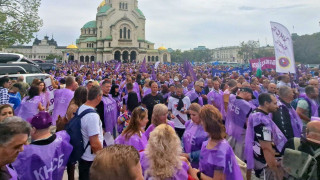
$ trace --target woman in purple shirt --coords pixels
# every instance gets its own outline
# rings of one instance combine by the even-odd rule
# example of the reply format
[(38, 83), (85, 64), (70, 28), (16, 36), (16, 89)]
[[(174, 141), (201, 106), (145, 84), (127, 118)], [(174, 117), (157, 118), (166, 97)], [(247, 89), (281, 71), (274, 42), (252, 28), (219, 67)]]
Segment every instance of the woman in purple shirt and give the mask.
[(141, 107), (136, 107), (133, 111), (131, 117), (128, 127), (123, 131), (121, 135), (116, 138), (115, 143), (118, 144), (122, 144), (134, 146), (137, 150), (138, 151), (143, 151), (145, 148), (148, 142), (146, 137), (144, 134), (144, 129), (148, 121), (148, 114), (147, 109), (140, 106)]
[(200, 170), (197, 174), (198, 179), (203, 180), (210, 180), (214, 179), (221, 180), (243, 180), (243, 178), (235, 156), (233, 151), (231, 147), (225, 139), (226, 134), (224, 126), (222, 122), (222, 116), (218, 109), (211, 105), (205, 105), (201, 110), (199, 116), (205, 130), (209, 136), (209, 140), (203, 142), (201, 149), (200, 155), (199, 170)]

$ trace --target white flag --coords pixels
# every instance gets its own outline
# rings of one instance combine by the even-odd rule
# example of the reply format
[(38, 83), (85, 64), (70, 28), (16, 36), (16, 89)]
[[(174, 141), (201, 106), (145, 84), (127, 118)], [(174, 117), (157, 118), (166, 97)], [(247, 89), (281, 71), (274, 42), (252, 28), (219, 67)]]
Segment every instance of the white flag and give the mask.
[(296, 73), (295, 68), (295, 62), (294, 58), (293, 45), (291, 35), (287, 28), (281, 24), (275, 22), (271, 22), (271, 28), (273, 36), (274, 45), (276, 61), (276, 72), (281, 73)]
[(156, 71), (160, 63), (160, 61), (157, 61), (155, 64), (155, 69)]

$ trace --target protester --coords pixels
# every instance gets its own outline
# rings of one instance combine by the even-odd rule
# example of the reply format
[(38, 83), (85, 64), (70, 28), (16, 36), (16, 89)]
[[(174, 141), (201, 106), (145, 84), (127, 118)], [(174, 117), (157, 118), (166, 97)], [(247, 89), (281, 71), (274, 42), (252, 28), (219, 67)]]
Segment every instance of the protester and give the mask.
[(281, 163), (276, 159), (281, 157), (280, 153), (284, 145), (287, 141), (286, 137), (283, 134), (277, 126), (272, 120), (268, 114), (277, 111), (277, 99), (272, 95), (268, 93), (263, 93), (259, 95), (259, 107), (253, 111), (250, 115), (248, 119), (245, 142), (245, 154), (247, 162), (247, 166), (248, 170), (247, 177), (251, 177), (251, 170), (255, 170), (255, 176), (261, 179), (272, 180), (282, 180), (283, 176), (283, 171), (281, 167)]
[(70, 120), (74, 117), (74, 113), (76, 113), (76, 112), (80, 106), (84, 104), (87, 101), (88, 91), (85, 87), (81, 86), (77, 88), (74, 93), (74, 96), (70, 102), (68, 107), (66, 115), (66, 119), (69, 121)]
[(74, 91), (77, 89), (78, 85), (74, 77), (70, 76), (69, 75), (66, 79), (66, 88), (62, 89), (58, 89), (54, 91), (54, 107), (52, 116), (53, 124), (54, 125), (56, 124), (56, 120), (57, 122), (59, 116), (63, 118), (66, 114), (67, 109), (70, 102), (74, 95)]
[(22, 88), (20, 92), (21, 96), (21, 98), (24, 98), (27, 93), (27, 91), (30, 87), (30, 85), (28, 83), (24, 82), (24, 76), (19, 76), (17, 80), (17, 83), (21, 85)]
[(228, 140), (236, 156), (242, 160), (243, 161), (245, 160), (244, 153), (244, 145), (246, 130), (247, 119), (252, 111), (252, 107), (249, 102), (250, 101), (254, 98), (252, 90), (249, 88), (240, 88), (240, 90), (237, 96), (233, 95), (234, 94), (230, 95), (228, 108), (225, 126), (226, 124), (226, 131), (230, 137), (229, 138)]
[(196, 81), (194, 86), (194, 90), (192, 90), (187, 93), (186, 92), (186, 96), (188, 96), (192, 104), (193, 103), (197, 103), (202, 106), (203, 106), (203, 99), (201, 95), (201, 93), (204, 87), (204, 83), (200, 81)]
[(281, 76), (280, 75), (279, 83), (278, 81), (277, 88), (280, 88), (282, 86), (286, 86), (291, 87), (290, 80), (290, 79), (289, 75), (285, 74)]
[(51, 124), (52, 126), (52, 119), (49, 113), (45, 112), (40, 112), (36, 115), (29, 121), (32, 127), (31, 134), (31, 144), (24, 146), (24, 151), (20, 153), (16, 161), (12, 165), (16, 170), (18, 174), (18, 179), (41, 179), (45, 177), (47, 179), (62, 179), (64, 172), (66, 166), (70, 155), (72, 150), (71, 144), (69, 143), (70, 139), (69, 135), (64, 131), (57, 132), (56, 134), (51, 134), (50, 129)]
[(140, 160), (143, 173), (145, 179), (170, 179), (179, 180), (188, 179), (188, 174), (194, 177), (196, 177), (195, 171), (194, 171), (189, 163), (183, 160), (180, 156), (182, 152), (181, 143), (173, 128), (166, 124), (162, 124), (157, 127), (151, 132), (150, 137), (146, 150), (140, 153), (141, 158)]
[(9, 78), (5, 76), (6, 77), (1, 77), (0, 80), (0, 105), (4, 104), (8, 104), (9, 102), (9, 98), (8, 89), (10, 85), (10, 80)]
[(189, 116), (190, 114), (191, 120), (187, 121), (185, 125), (186, 127), (185, 131), (182, 138), (183, 150), (184, 153), (182, 155), (188, 159), (189, 159), (193, 168), (199, 168), (199, 160), (202, 143), (208, 139), (208, 135), (207, 134), (204, 130), (200, 120), (199, 115), (201, 108), (200, 104), (192, 103), (189, 108), (188, 111)]
[(127, 90), (128, 93), (123, 97), (123, 103), (122, 101), (123, 106), (122, 108), (123, 110), (121, 111), (128, 111), (130, 113), (137, 107), (139, 106), (139, 102), (137, 93), (134, 91), (133, 90), (133, 85), (132, 83), (128, 83), (126, 86)]
[(14, 83), (10, 88), (8, 92), (9, 96), (9, 104), (13, 105), (14, 110), (15, 109), (20, 105), (21, 101), (21, 96), (20, 92), (22, 89), (21, 84), (17, 83)]
[(90, 179), (93, 180), (143, 180), (142, 171), (140, 161), (140, 157), (139, 153), (134, 147), (125, 145), (119, 145), (115, 145), (109, 146), (100, 151), (97, 155), (90, 169)]
[(17, 180), (18, 176), (16, 171), (14, 169), (11, 164), (12, 163), (16, 160), (17, 156), (24, 150), (24, 144), (26, 144), (31, 130), (30, 124), (23, 120), (19, 117), (13, 116), (15, 117), (9, 117), (0, 122), (0, 169), (0, 179), (3, 180)]
[(262, 81), (262, 85), (260, 87), (261, 93), (267, 93), (268, 91), (268, 87), (270, 83), (271, 82), (267, 79), (265, 79)]
[[(312, 173), (309, 171), (313, 169), (312, 168), (308, 168), (304, 170), (307, 171), (301, 174), (308, 175), (303, 178), (318, 179), (320, 179), (320, 158), (319, 154), (320, 146), (320, 122), (318, 121), (312, 121), (307, 124), (306, 134), (306, 138), (293, 138), (289, 140), (286, 144), (284, 149), (289, 148), (287, 149), (297, 150), (301, 152), (303, 152), (311, 156), (315, 156), (317, 151), (318, 151), (318, 156), (314, 158), (316, 158), (316, 165), (317, 169), (312, 171), (314, 172)], [(290, 166), (295, 166), (296, 169), (301, 169), (301, 167), (305, 167), (306, 164), (300, 164), (295, 161), (301, 157), (297, 157), (298, 154), (294, 154), (294, 158), (286, 160)], [(312, 166), (314, 166), (313, 163)]]
[(163, 124), (167, 124), (174, 128), (174, 122), (167, 119), (168, 115), (168, 107), (163, 104), (156, 104), (154, 108), (154, 112), (151, 119), (152, 123), (147, 129), (145, 133), (145, 137), (146, 136), (148, 140), (150, 134), (158, 125)]
[(0, 105), (0, 122), (4, 120), (5, 118), (14, 116), (14, 110), (12, 106), (8, 104), (3, 104), (5, 105)]
[(41, 100), (39, 89), (37, 86), (31, 86), (31, 87), (28, 92), (28, 96), (24, 97), (20, 105), (15, 111), (16, 116), (18, 116), (22, 118), (27, 121), (35, 115), (38, 114), (39, 111), (44, 111), (45, 109), (46, 108), (42, 105)]
[[(103, 146), (103, 136), (102, 123), (98, 114), (96, 113), (89, 113), (82, 117), (81, 122), (81, 131), (83, 138), (83, 143), (85, 151), (81, 158), (79, 162), (79, 180), (89, 180), (89, 170), (97, 152), (101, 150)], [(88, 98), (85, 104), (81, 105), (78, 110), (78, 115), (88, 109), (94, 109), (101, 102), (103, 93), (100, 87), (94, 86), (88, 91)]]
[(288, 140), (294, 137), (300, 137), (302, 132), (302, 122), (300, 118), (294, 108), (290, 104), (293, 100), (294, 95), (292, 90), (290, 87), (286, 86), (281, 86), (279, 89), (279, 99), (277, 103), (278, 107), (277, 111), (272, 113), (272, 119), (273, 121), (285, 136)]
[(183, 88), (181, 84), (179, 84), (175, 86), (176, 90), (175, 94), (170, 96), (168, 100), (168, 108), (171, 119), (171, 121), (173, 121), (174, 122), (175, 130), (181, 140), (181, 138), (185, 129), (185, 124), (188, 118), (187, 115), (187, 111), (191, 103), (189, 97), (183, 95)]
[(268, 86), (268, 90), (267, 88), (268, 92), (268, 93), (273, 94), (275, 94), (273, 95), (277, 94), (277, 88), (276, 84), (272, 83), (271, 82)]
[(118, 111), (118, 106), (117, 102), (113, 99), (111, 94), (109, 94), (112, 85), (110, 80), (104, 80), (101, 85), (101, 89), (103, 93), (102, 99), (100, 103), (98, 104), (96, 108), (102, 122), (102, 125), (105, 132), (109, 132), (110, 134), (114, 134), (116, 131), (116, 126), (118, 114), (117, 109)]
[(42, 105), (44, 106), (46, 111), (48, 111), (48, 110), (50, 103), (50, 94), (51, 93), (47, 92), (45, 83), (42, 81), (40, 81), (37, 85), (39, 88), (41, 100)]
[(224, 94), (222, 90), (220, 90), (220, 84), (218, 80), (214, 80), (216, 81), (213, 81), (213, 89), (207, 96), (208, 100), (208, 104), (214, 105), (221, 113), (223, 117), (224, 120), (226, 115), (224, 104)]
[(158, 84), (155, 82), (153, 82), (150, 87), (151, 87), (151, 93), (145, 96), (142, 101), (142, 106), (146, 107), (148, 110), (148, 114), (149, 122), (147, 123), (147, 127), (149, 126), (151, 122), (151, 118), (153, 113), (153, 109), (156, 104), (165, 103), (163, 97), (158, 92)]
[(225, 139), (226, 134), (224, 125), (222, 123), (222, 116), (218, 109), (211, 105), (205, 105), (201, 110), (199, 116), (203, 125), (204, 129), (209, 135), (209, 139), (202, 144), (200, 155), (199, 170), (197, 173), (197, 177), (200, 179), (230, 179), (234, 180), (243, 179), (241, 173), (239, 166), (238, 166), (236, 158), (233, 152), (231, 147)]
[(314, 116), (319, 117), (318, 110), (319, 105), (317, 103), (317, 98), (319, 94), (317, 93), (319, 93), (318, 89), (313, 86), (307, 86), (305, 89), (306, 94), (300, 94), (296, 107), (296, 111), (299, 116), (302, 120), (304, 125), (306, 125), (310, 120), (312, 116)]
[(140, 106), (134, 109), (131, 115), (130, 121), (128, 127), (125, 128), (121, 135), (116, 138), (115, 143), (117, 144), (121, 144), (130, 145), (136, 148), (139, 152), (144, 150), (145, 149), (148, 142), (148, 141), (144, 133), (145, 132), (144, 128), (145, 128), (148, 121), (148, 113), (146, 108)]

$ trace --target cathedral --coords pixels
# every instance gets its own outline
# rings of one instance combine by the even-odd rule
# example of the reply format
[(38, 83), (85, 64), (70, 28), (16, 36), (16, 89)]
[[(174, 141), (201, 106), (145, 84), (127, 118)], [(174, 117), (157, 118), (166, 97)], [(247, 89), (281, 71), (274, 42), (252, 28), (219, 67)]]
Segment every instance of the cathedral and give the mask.
[(96, 20), (85, 23), (81, 30), (81, 36), (76, 40), (76, 44), (69, 45), (63, 52), (63, 61), (72, 60), (78, 60), (81, 62), (104, 62), (112, 60), (117, 60), (123, 62), (134, 62), (132, 61), (141, 62), (145, 58), (147, 62), (154, 62), (159, 61), (163, 63), (167, 62), (171, 62), (171, 56), (167, 49), (163, 46), (157, 49), (154, 49), (154, 43), (146, 40), (145, 33), (145, 25), (146, 19), (142, 11), (138, 7), (138, 0), (103, 0), (97, 9)]

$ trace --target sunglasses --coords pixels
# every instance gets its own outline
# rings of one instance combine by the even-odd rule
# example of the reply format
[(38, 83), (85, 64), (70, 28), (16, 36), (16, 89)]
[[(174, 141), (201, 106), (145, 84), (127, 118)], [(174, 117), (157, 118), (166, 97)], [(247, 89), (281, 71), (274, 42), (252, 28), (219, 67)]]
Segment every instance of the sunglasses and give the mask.
[(203, 89), (205, 87), (203, 86), (198, 86)]

